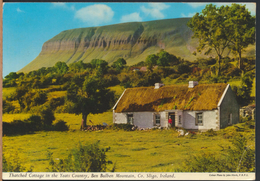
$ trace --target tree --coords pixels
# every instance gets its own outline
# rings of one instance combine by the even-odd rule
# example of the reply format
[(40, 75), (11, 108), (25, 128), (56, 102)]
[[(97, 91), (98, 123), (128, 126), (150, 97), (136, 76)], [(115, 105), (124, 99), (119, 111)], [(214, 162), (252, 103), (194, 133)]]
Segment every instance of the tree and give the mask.
[(246, 9), (245, 5), (233, 4), (232, 3), (231, 7), (226, 6), (226, 11), (225, 11), (227, 18), (226, 22), (230, 32), (232, 32), (231, 40), (231, 44), (229, 45), (229, 49), (231, 49), (234, 53), (239, 55), (238, 64), (238, 68), (241, 69), (243, 65), (243, 63), (241, 57), (242, 51), (250, 44), (256, 43), (255, 42), (255, 16), (251, 16), (250, 12)]
[(239, 101), (240, 105), (245, 105), (249, 103), (247, 102), (251, 102), (250, 101), (251, 94), (253, 81), (252, 79), (252, 75), (250, 73), (246, 73), (242, 78), (241, 85), (242, 86), (238, 87), (237, 91), (238, 103)]
[(112, 63), (114, 64), (110, 65), (118, 71), (122, 70), (126, 64), (127, 64), (125, 59), (123, 58), (118, 58), (120, 59), (116, 59), (118, 60)]
[(85, 71), (87, 68), (92, 68), (91, 64), (89, 63), (84, 63), (81, 59), (81, 61), (76, 62), (69, 65), (69, 71), (72, 72), (77, 73)]
[(92, 65), (92, 69), (93, 68), (97, 69), (98, 73), (102, 75), (106, 73), (108, 68), (108, 62), (104, 61), (106, 60), (96, 59), (92, 59), (90, 63)]
[(25, 103), (24, 105), (23, 99), (24, 95), (29, 91), (28, 87), (24, 86), (18, 86), (15, 91), (13, 97), (14, 100), (18, 100), (19, 103), (22, 109), (25, 108)]
[(175, 65), (179, 63), (179, 59), (174, 55), (170, 54), (167, 52), (163, 50), (162, 50), (157, 54), (158, 58), (157, 61), (157, 65), (163, 66), (164, 68), (164, 66)]
[(215, 51), (218, 56), (218, 75), (220, 75), (221, 74), (220, 69), (220, 65), (222, 57), (224, 51), (229, 45), (231, 41), (230, 37), (231, 37), (232, 33), (229, 26), (227, 26), (227, 21), (226, 8), (223, 6), (217, 8), (215, 5), (209, 4), (210, 5), (206, 5), (205, 9), (203, 9), (201, 13), (196, 13), (190, 20), (187, 25), (189, 26), (194, 33), (193, 38), (198, 38), (199, 40), (199, 46), (197, 47), (197, 51), (200, 52), (204, 49), (206, 49), (205, 53), (203, 54), (208, 55), (212, 50), (213, 49)]
[(66, 100), (66, 104), (70, 106), (70, 112), (72, 112), (76, 114), (82, 114), (82, 118), (81, 127), (83, 130), (85, 126), (86, 128), (88, 114), (93, 113), (91, 114), (99, 113), (103, 112), (109, 109), (114, 98), (114, 93), (109, 91), (105, 86), (103, 79), (97, 76), (86, 76), (85, 80), (82, 86), (80, 86), (72, 82), (70, 86), (67, 91)]
[(66, 63), (64, 62), (58, 61), (60, 62), (57, 62), (54, 66), (54, 70), (55, 68), (56, 73), (60, 74), (64, 74), (68, 71), (68, 67)]
[(154, 67), (157, 63), (157, 61), (159, 57), (157, 55), (153, 54), (149, 55), (148, 55), (145, 61), (145, 62), (147, 66), (148, 70), (152, 71), (153, 65)]
[(10, 80), (19, 78), (19, 75), (15, 72), (11, 72), (3, 78)]

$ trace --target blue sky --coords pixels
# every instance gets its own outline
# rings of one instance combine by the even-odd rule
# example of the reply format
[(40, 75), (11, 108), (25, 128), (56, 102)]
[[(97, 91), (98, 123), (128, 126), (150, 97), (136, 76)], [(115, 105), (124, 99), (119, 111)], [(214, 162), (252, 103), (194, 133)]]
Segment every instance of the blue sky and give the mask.
[[(192, 17), (197, 12), (201, 12), (205, 7), (206, 3), (5, 3), (3, 9), (3, 76), (5, 76), (11, 72), (15, 72), (21, 69), (38, 56), (44, 42), (50, 39), (62, 31), (77, 28), (99, 26), (126, 22), (143, 21), (149, 21), (154, 20), (187, 17)], [(255, 14), (255, 3), (247, 3), (246, 6), (253, 16)], [(228, 5), (228, 3), (215, 3), (217, 6)]]

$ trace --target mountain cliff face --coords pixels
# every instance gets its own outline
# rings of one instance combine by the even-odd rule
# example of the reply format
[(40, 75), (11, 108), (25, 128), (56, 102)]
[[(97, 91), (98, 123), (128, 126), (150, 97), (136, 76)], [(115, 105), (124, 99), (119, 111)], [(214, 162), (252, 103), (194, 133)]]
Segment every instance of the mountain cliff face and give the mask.
[(57, 35), (43, 44), (42, 50), (38, 56), (33, 61), (19, 71), (22, 72), (27, 72), (38, 69), (42, 67), (48, 67), (53, 66), (56, 62), (61, 61), (65, 62), (68, 64), (81, 60), (84, 62), (90, 62), (91, 60), (96, 58), (105, 60), (110, 63), (117, 60), (118, 58), (122, 57), (127, 60), (128, 66), (145, 60), (147, 56), (154, 53), (158, 53), (160, 49), (164, 49), (170, 53), (188, 60), (193, 60), (198, 58), (191, 54), (195, 51), (198, 44), (197, 40), (191, 39), (193, 33), (186, 25), (190, 18), (180, 18), (178, 19), (171, 19), (146, 22), (141, 22), (125, 23), (99, 27), (83, 28), (68, 30), (62, 32)]

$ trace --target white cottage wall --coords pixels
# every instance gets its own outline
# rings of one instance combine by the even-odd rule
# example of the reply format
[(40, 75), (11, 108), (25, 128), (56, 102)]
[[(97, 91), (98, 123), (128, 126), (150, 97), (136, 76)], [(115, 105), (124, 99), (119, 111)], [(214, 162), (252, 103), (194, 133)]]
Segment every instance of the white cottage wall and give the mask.
[(134, 121), (134, 125), (135, 125), (140, 128), (150, 128), (154, 127), (153, 123), (154, 123), (153, 113), (151, 112), (135, 112), (133, 113)]
[[(193, 129), (197, 130), (206, 131), (210, 129), (217, 130), (218, 130), (218, 124), (219, 126), (217, 115), (218, 117), (218, 112), (217, 110), (213, 110), (213, 111), (183, 111), (183, 128), (188, 129)], [(195, 120), (196, 113), (200, 113), (201, 112), (203, 113), (203, 125), (199, 126), (195, 125)]]
[(114, 113), (113, 118), (113, 123), (118, 124), (127, 124), (127, 115), (124, 113)]
[[(150, 128), (154, 127), (154, 120), (153, 113), (151, 112), (132, 112), (128, 114), (133, 114), (133, 119), (134, 125), (138, 126), (140, 128)], [(127, 114), (129, 113), (114, 113), (114, 123), (117, 124), (127, 124)]]
[[(155, 124), (155, 119), (154, 115), (158, 113), (148, 112), (132, 112), (130, 113), (114, 113), (114, 115), (113, 122), (116, 124), (127, 124), (127, 114), (133, 114), (134, 121), (134, 125), (140, 128), (151, 128), (155, 127), (154, 122)], [(160, 119), (161, 123), (160, 126), (163, 127), (167, 127), (168, 125), (168, 121), (167, 117), (166, 112), (160, 112), (157, 114), (160, 114)]]

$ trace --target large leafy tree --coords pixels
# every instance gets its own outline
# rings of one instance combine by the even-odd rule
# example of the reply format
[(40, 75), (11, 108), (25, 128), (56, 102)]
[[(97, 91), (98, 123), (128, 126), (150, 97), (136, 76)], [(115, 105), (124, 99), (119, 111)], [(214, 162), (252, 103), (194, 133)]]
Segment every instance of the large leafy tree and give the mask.
[(72, 82), (70, 86), (67, 91), (66, 100), (66, 106), (69, 107), (69, 112), (77, 114), (82, 114), (82, 119), (81, 126), (82, 130), (87, 124), (87, 118), (88, 114), (92, 113), (93, 114), (97, 113), (101, 113), (111, 108), (114, 98), (114, 93), (110, 91), (105, 86), (103, 79), (97, 76), (86, 76), (86, 77), (82, 85)]
[(255, 16), (251, 16), (250, 12), (246, 9), (245, 5), (233, 4), (229, 7), (229, 6), (224, 7), (226, 8), (225, 13), (227, 18), (226, 21), (227, 26), (229, 30), (232, 34), (232, 36), (230, 36), (231, 42), (229, 46), (229, 48), (234, 52), (232, 53), (238, 54), (239, 57), (238, 62), (238, 68), (242, 69), (243, 63), (241, 57), (243, 51), (249, 44), (253, 44), (255, 41)]
[(179, 63), (179, 62), (178, 58), (174, 55), (173, 54), (169, 54), (169, 53), (163, 50), (162, 50), (156, 55), (158, 56), (157, 65), (163, 66), (163, 67), (171, 65), (175, 65)]
[(154, 67), (157, 63), (157, 61), (159, 57), (157, 55), (153, 54), (152, 54), (148, 56), (147, 57), (145, 61), (145, 62), (147, 66), (148, 70), (152, 71), (153, 65)]
[(218, 7), (214, 6), (216, 5), (209, 4), (203, 9), (201, 13), (196, 13), (187, 24), (191, 29), (194, 33), (193, 38), (198, 38), (199, 40), (199, 46), (197, 47), (197, 51), (200, 52), (205, 49), (205, 55), (209, 54), (213, 49), (218, 56), (218, 74), (220, 74), (220, 65), (221, 61), (224, 51), (229, 45), (231, 41), (230, 39), (232, 32), (228, 30), (231, 27), (227, 27), (225, 22), (227, 18), (225, 12), (226, 10), (224, 6)]
[(96, 69), (101, 76), (105, 74), (106, 73), (107, 73), (108, 66), (108, 62), (104, 61), (106, 60), (96, 59), (92, 59), (90, 63), (92, 66), (92, 68)]
[(60, 62), (58, 62), (54, 65), (54, 69), (56, 72), (56, 73), (60, 74), (64, 74), (68, 71), (68, 67), (66, 63), (64, 62), (58, 61)]
[(114, 64), (110, 65), (118, 71), (122, 70), (127, 63), (125, 59), (124, 58), (120, 58), (118, 59), (114, 62), (112, 63)]

